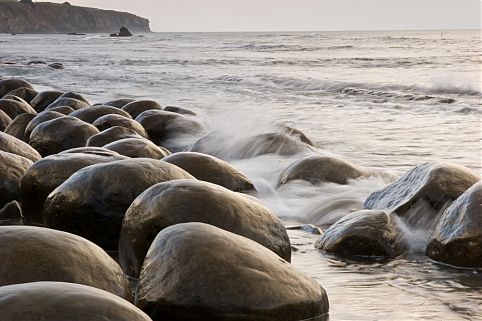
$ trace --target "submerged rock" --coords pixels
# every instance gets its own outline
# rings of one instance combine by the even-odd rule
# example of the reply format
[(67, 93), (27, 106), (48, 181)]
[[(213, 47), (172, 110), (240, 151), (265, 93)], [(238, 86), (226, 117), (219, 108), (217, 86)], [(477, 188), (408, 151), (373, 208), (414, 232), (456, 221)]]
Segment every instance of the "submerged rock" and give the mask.
[(138, 195), (151, 186), (161, 182), (177, 179), (194, 179), (191, 175), (174, 165), (157, 160), (137, 158), (117, 161), (89, 166), (78, 171), (52, 192), (45, 202), (43, 215), (46, 226), (80, 235), (108, 250), (118, 250), (118, 241), (122, 220), (127, 209)]
[(159, 160), (171, 154), (166, 148), (160, 147), (145, 138), (126, 138), (108, 144), (104, 146), (104, 148), (115, 151), (122, 155), (133, 158), (150, 158)]
[(32, 165), (32, 161), (24, 157), (6, 152), (0, 151), (0, 208), (2, 208), (8, 203), (15, 200), (20, 200), (20, 183), (23, 175), (27, 169)]
[(127, 279), (119, 266), (109, 255), (96, 245), (78, 236), (72, 234), (40, 227), (26, 226), (10, 226), (8, 227), (0, 227), (0, 262), (0, 286), (41, 281), (56, 281), (82, 284), (102, 289), (127, 299), (131, 298), (130, 288)]
[(194, 222), (204, 222), (246, 237), (255, 241), (276, 253), (287, 261), (291, 259), (290, 241), (283, 225), (276, 215), (259, 203), (244, 195), (230, 191), (220, 186), (205, 182), (192, 180), (176, 180), (155, 185), (146, 190), (133, 201), (126, 213), (122, 225), (119, 247), (119, 256), (121, 265), (128, 274), (135, 277), (139, 274), (142, 263), (151, 243), (159, 232), (165, 228), (179, 223)]
[(193, 152), (181, 152), (170, 155), (162, 160), (173, 164), (185, 170), (198, 179), (204, 181), (210, 182), (219, 185), (236, 192), (254, 192), (256, 190), (252, 182), (235, 167), (224, 161), (215, 157), (205, 154)]
[(362, 177), (366, 177), (370, 175), (370, 171), (342, 159), (328, 156), (311, 156), (295, 162), (283, 170), (278, 181), (278, 186), (282, 185), (292, 180), (304, 180), (313, 184), (317, 184), (325, 182), (330, 182), (340, 184), (347, 184), (349, 180)]
[(241, 320), (248, 321), (263, 320), (294, 321), (318, 317), (328, 312), (328, 299), (325, 291), (318, 283), (304, 275), (287, 262), (266, 248), (251, 240), (207, 224), (199, 223), (186, 223), (172, 226), (159, 233), (152, 244), (142, 267), (137, 294), (137, 305), (155, 320)]
[(2, 311), (2, 319), (10, 321), (31, 321), (35, 320), (50, 321), (104, 321), (108, 320), (123, 321), (152, 321), (149, 317), (143, 312), (127, 301), (112, 293), (88, 286), (70, 283), (58, 282), (34, 282), (0, 287), (0, 311)]
[(421, 202), (425, 202), (434, 212), (423, 211), (423, 215), (430, 217), (411, 217), (407, 218), (410, 224), (416, 224), (417, 221), (429, 221), (425, 224), (431, 224), (436, 213), (452, 202), (480, 179), (467, 168), (462, 166), (446, 162), (431, 162), (417, 166), (403, 175), (401, 178), (384, 188), (371, 194), (366, 200), (364, 204), (364, 209), (384, 210), (388, 212), (394, 212), (400, 216), (404, 216), (408, 212), (410, 208)]
[(6, 133), (0, 132), (0, 151), (2, 151), (22, 156), (34, 162), (42, 158), (38, 152), (32, 147), (26, 143), (15, 137)]
[(328, 228), (316, 243), (315, 247), (324, 251), (345, 256), (381, 256), (390, 258), (394, 258), (404, 253), (407, 249), (404, 239), (402, 230), (399, 219), (396, 215), (381, 211), (363, 210), (346, 215), (334, 224)]
[(482, 182), (478, 182), (463, 194), (447, 208), (441, 217), (429, 241), (426, 251), (427, 256), (435, 260), (450, 264), (456, 266), (482, 268)]
[(98, 155), (78, 153), (62, 153), (49, 156), (33, 164), (24, 174), (21, 181), (21, 198), (25, 211), (25, 220), (30, 223), (34, 223), (43, 224), (42, 210), (44, 202), (48, 195), (64, 182), (72, 175), (79, 170), (83, 168), (91, 165), (125, 159), (125, 157), (118, 155)]
[(127, 138), (136, 138), (140, 139), (144, 138), (132, 129), (120, 126), (114, 126), (104, 130), (101, 132), (90, 137), (87, 142), (87, 146), (95, 146), (99, 147), (104, 146), (113, 142)]
[(29, 144), (37, 150), (43, 157), (50, 155), (55, 154), (68, 149), (85, 146), (89, 137), (100, 132), (96, 127), (88, 123), (82, 121), (74, 117), (68, 116), (65, 116), (44, 122), (35, 127), (30, 136)]

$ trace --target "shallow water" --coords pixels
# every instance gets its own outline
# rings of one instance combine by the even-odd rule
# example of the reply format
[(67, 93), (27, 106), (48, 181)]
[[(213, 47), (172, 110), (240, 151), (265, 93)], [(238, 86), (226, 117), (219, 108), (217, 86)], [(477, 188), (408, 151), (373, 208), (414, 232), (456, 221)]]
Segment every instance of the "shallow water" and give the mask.
[[(287, 225), (305, 223), (327, 226), (348, 213), (361, 208), (364, 200), (372, 192), (383, 187), (410, 167), (432, 160), (452, 161), (472, 168), (478, 174), (481, 170), (481, 108), (480, 31), (449, 31), (386, 32), (257, 33), (224, 34), (220, 33), (149, 34), (129, 39), (112, 39), (104, 35), (71, 36), (61, 35), (0, 35), (0, 77), (24, 77), (41, 89), (53, 88), (81, 92), (93, 103), (123, 97), (156, 99), (164, 105), (175, 105), (196, 111), (209, 128), (222, 133), (223, 155), (252, 179), (262, 201), (280, 216)], [(313, 246), (317, 236), (299, 231), (289, 231), (293, 244), (298, 250), (294, 252), (293, 263), (325, 287), (331, 303), (330, 320), (482, 320), (482, 277), (480, 271), (457, 269), (433, 263), (423, 255), (428, 230), (407, 230), (413, 251), (405, 257), (394, 260), (368, 263), (338, 258), (318, 252)], [(292, 162), (312, 153), (335, 154), (361, 165), (377, 169), (380, 175), (351, 182), (347, 185), (323, 184), (316, 186), (301, 182), (292, 182), (276, 189), (279, 172)], [(288, 157), (273, 154), (246, 159), (229, 158), (241, 138), (257, 133), (270, 132), (280, 120), (301, 130), (316, 143), (316, 150)], [(26, 65), (31, 60), (64, 63), (65, 70), (56, 70), (44, 65)]]

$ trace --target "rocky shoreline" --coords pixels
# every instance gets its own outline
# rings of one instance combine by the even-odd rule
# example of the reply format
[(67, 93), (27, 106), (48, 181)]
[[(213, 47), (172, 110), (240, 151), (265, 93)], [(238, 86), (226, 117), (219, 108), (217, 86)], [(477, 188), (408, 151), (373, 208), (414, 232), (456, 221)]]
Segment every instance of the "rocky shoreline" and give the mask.
[[(0, 239), (3, 245), (0, 252), (0, 308), (3, 317), (11, 321), (44, 319), (95, 320), (327, 320), (329, 308), (328, 296), (323, 287), (290, 264), (292, 247), (285, 227), (276, 214), (257, 199), (255, 185), (228, 161), (230, 157), (239, 159), (272, 153), (290, 155), (313, 150), (311, 140), (298, 130), (281, 124), (274, 132), (245, 138), (227, 154), (222, 152), (222, 137), (208, 129), (193, 111), (178, 107), (164, 107), (155, 100), (118, 99), (94, 105), (79, 93), (55, 91), (37, 92), (32, 84), (20, 79), (0, 79)], [(381, 190), (373, 193), (365, 200), (364, 210), (349, 214), (324, 230), (306, 225), (303, 230), (321, 235), (314, 247), (341, 256), (390, 259), (406, 254), (408, 249), (404, 225), (422, 225), (435, 231), (427, 243), (426, 255), (434, 260), (460, 267), (482, 268), (482, 187), (479, 177), (464, 166), (432, 162), (417, 166)], [(330, 183), (341, 184), (378, 173), (335, 157), (310, 156), (292, 164), (280, 173), (278, 187), (302, 180), (311, 184)]]

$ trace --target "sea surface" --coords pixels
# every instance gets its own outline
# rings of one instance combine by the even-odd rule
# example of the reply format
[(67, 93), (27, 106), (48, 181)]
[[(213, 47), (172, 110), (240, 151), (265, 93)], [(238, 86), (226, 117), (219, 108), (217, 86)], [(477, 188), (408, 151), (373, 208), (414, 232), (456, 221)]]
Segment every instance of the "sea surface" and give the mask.
[[(51, 88), (80, 92), (94, 103), (122, 97), (157, 100), (163, 105), (173, 105), (194, 110), (208, 129), (218, 132), (227, 156), (241, 139), (255, 133), (272, 132), (278, 123), (283, 122), (304, 132), (317, 146), (311, 153), (336, 155), (359, 165), (377, 169), (382, 175), (353, 181), (346, 185), (293, 182), (276, 189), (279, 174), (289, 164), (308, 155), (283, 156), (272, 154), (246, 159), (228, 159), (256, 184), (261, 201), (273, 210), (287, 225), (310, 224), (326, 227), (344, 215), (361, 208), (366, 197), (414, 166), (430, 161), (449, 161), (466, 166), (481, 175), (481, 118), (482, 112), (480, 31), (432, 31), (225, 33), (151, 33), (124, 39), (97, 34), (80, 36), (56, 35), (0, 35), (0, 77), (21, 77), (33, 83), (40, 90)], [(318, 251), (312, 246), (319, 236), (301, 231), (289, 230), (294, 248), (293, 264), (318, 281), (328, 292), (330, 303), (330, 320), (482, 320), (482, 271), (449, 267), (430, 261), (423, 254), (430, 231), (426, 228), (407, 229), (411, 250), (409, 254), (395, 260), (370, 262), (338, 258)], [(63, 63), (66, 69), (57, 70), (41, 64), (27, 64), (34, 60)]]

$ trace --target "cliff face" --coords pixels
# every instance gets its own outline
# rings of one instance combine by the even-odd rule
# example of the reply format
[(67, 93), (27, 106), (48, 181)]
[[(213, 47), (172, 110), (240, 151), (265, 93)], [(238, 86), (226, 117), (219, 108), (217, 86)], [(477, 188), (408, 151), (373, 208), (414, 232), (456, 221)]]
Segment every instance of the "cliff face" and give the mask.
[(0, 33), (107, 33), (118, 32), (121, 26), (127, 27), (131, 32), (150, 32), (149, 24), (149, 20), (128, 13), (109, 10), (103, 10), (92, 8), (74, 6), (67, 3), (61, 4), (44, 2), (32, 3), (28, 1), (22, 1), (0, 0)]

